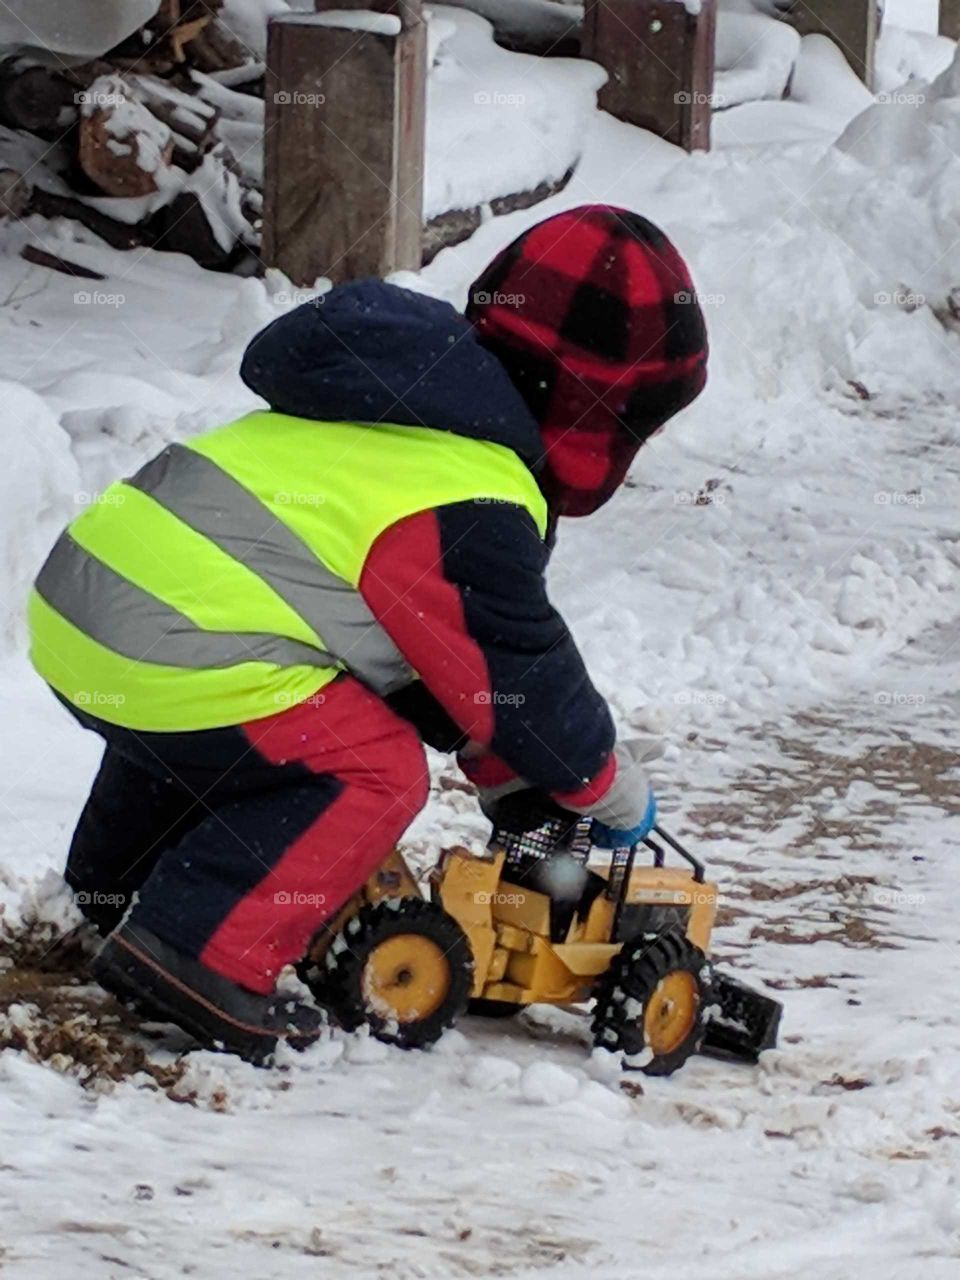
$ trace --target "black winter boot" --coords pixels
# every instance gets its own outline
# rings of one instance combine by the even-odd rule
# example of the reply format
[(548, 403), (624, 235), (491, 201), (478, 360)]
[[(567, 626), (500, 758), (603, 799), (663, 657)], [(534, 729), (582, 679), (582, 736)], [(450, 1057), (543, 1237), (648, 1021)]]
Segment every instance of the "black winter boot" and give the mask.
[(289, 997), (253, 993), (170, 947), (149, 931), (125, 922), (109, 936), (93, 963), (93, 971), (100, 985), (150, 1020), (170, 1021), (189, 1033), (205, 1048), (234, 1053), (257, 1065), (266, 1065), (281, 1039), (296, 1049), (307, 1048), (321, 1037), (327, 1026), (324, 1013)]

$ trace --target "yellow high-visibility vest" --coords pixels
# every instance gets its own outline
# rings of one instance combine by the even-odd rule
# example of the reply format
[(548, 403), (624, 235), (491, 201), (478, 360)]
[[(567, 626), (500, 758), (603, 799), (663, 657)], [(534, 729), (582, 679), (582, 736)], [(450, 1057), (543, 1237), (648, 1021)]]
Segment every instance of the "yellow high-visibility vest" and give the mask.
[(379, 535), (402, 518), (446, 504), (479, 499), (505, 501), (527, 510), (544, 537), (548, 512), (535, 478), (516, 453), (505, 446), (424, 427), (324, 422), (258, 411), (183, 444), (170, 446), (130, 479), (115, 483), (68, 527), (51, 552), (30, 597), (31, 660), (42, 677), (69, 702), (110, 723), (145, 731), (184, 731), (227, 726), (266, 716), (310, 697), (342, 671), (350, 671), (381, 694), (416, 678), (357, 590), (366, 557)]

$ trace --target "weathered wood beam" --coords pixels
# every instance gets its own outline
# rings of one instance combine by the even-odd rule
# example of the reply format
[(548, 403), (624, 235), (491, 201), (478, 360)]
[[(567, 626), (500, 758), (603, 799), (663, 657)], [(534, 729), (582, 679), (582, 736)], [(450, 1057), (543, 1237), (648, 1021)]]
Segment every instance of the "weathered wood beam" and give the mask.
[[(419, 0), (401, 0), (396, 11), (378, 23), (362, 25), (322, 25), (326, 14), (280, 16), (269, 23), (266, 89), (263, 260), (280, 268), (296, 283), (309, 286), (320, 275), (338, 281), (420, 267), (421, 255), (426, 79), (426, 32)], [(362, 6), (342, 3), (326, 7), (341, 9)], [(394, 29), (389, 16), (400, 17)]]
[(600, 94), (600, 106), (621, 120), (645, 128), (690, 151), (709, 149), (714, 87), (716, 0), (703, 0), (697, 14), (675, 0), (586, 0), (581, 54), (605, 67), (610, 77)]
[(960, 0), (940, 0), (939, 27), (940, 33), (950, 38), (960, 40)]
[(879, 30), (879, 8), (876, 0), (794, 0), (792, 7), (784, 16), (802, 35), (821, 34), (830, 37), (842, 51), (858, 76), (872, 89), (874, 84), (876, 44)]

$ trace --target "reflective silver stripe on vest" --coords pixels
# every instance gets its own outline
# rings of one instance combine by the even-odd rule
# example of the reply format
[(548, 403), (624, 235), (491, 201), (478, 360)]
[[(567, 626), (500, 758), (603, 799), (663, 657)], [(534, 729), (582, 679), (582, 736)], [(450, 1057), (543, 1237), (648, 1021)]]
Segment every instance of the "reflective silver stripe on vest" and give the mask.
[(38, 577), (35, 588), (46, 603), (94, 641), (130, 660), (181, 668), (223, 668), (254, 660), (284, 666), (307, 664), (320, 667), (337, 665), (333, 656), (299, 641), (268, 634), (218, 632), (200, 629), (189, 618), (127, 580), (85, 550), (66, 533), (57, 542)]
[(379, 693), (386, 693), (411, 681), (413, 672), (356, 589), (328, 569), (306, 543), (273, 514), (269, 508), (219, 466), (201, 454), (180, 445), (171, 445), (126, 482), (144, 493), (259, 576), (317, 633), (326, 648), (348, 669)]

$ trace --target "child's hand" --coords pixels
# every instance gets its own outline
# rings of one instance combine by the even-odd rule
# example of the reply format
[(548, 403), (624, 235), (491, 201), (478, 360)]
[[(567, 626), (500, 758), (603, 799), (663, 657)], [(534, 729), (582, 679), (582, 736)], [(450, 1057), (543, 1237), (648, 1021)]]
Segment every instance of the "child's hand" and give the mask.
[(648, 836), (655, 824), (657, 811), (656, 798), (652, 790), (648, 790), (648, 798), (645, 812), (639, 824), (630, 828), (620, 829), (609, 826), (598, 819), (594, 819), (591, 835), (594, 846), (604, 849), (630, 848)]

